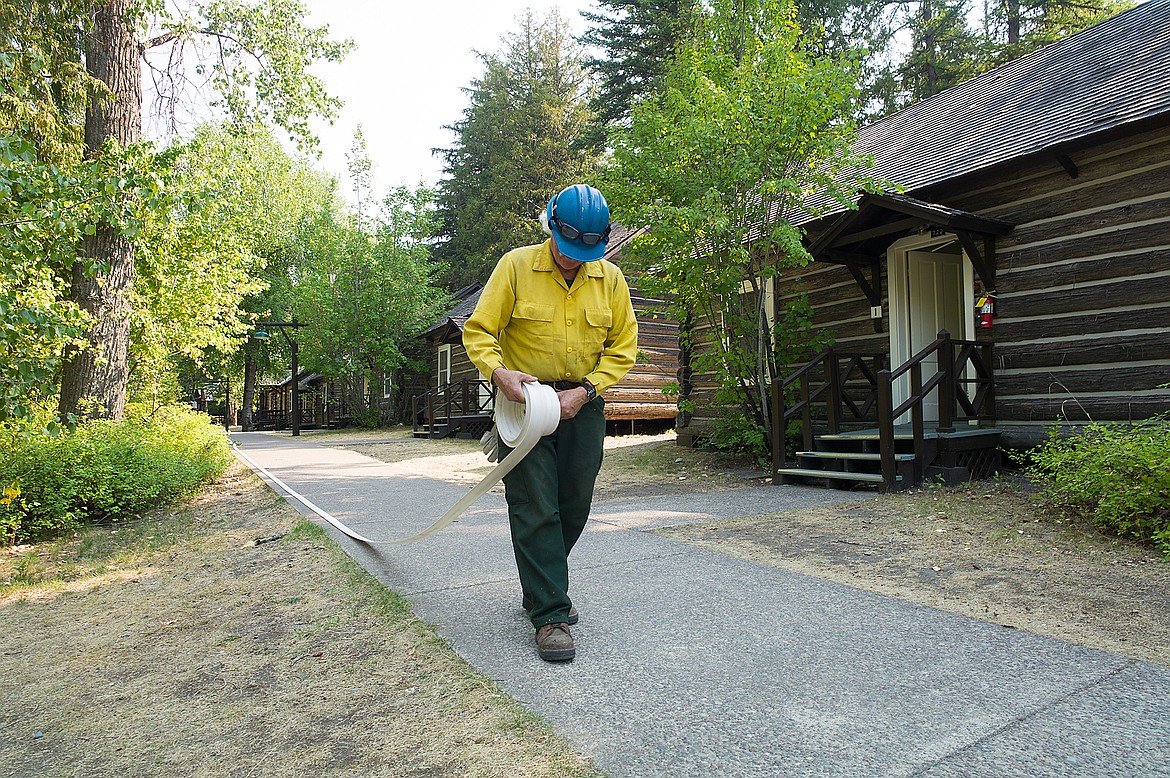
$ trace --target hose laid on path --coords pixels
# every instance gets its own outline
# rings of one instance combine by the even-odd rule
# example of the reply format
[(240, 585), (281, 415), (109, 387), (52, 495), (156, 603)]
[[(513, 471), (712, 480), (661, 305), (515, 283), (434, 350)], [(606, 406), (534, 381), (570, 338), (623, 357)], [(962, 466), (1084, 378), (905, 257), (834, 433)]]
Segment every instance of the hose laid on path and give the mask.
[(522, 383), (525, 403), (517, 403), (510, 400), (499, 391), (496, 396), (496, 426), (500, 437), (512, 450), (492, 471), (429, 527), (412, 536), (391, 540), (373, 540), (354, 531), (287, 485), (244, 453), (237, 444), (234, 451), (250, 466), (346, 535), (367, 545), (397, 545), (412, 542), (429, 536), (449, 525), (514, 468), (532, 449), (542, 437), (556, 431), (560, 418), (560, 404), (557, 394), (552, 387), (537, 383)]

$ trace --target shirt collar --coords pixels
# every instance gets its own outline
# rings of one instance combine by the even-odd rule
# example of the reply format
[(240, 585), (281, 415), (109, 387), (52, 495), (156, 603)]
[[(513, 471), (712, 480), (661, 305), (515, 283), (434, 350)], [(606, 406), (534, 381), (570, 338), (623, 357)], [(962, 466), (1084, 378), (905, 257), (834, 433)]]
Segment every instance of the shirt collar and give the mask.
[[(550, 272), (559, 270), (553, 258), (551, 248), (551, 237), (543, 243), (533, 265), (533, 270)], [(588, 277), (603, 278), (604, 274), (601, 260), (583, 263), (578, 272), (584, 272)]]

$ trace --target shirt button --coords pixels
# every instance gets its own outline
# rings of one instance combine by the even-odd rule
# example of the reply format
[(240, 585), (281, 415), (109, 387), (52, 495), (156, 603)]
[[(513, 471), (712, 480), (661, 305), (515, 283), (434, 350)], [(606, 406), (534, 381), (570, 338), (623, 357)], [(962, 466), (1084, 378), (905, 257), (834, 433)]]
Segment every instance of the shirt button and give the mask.
[(571, 346), (567, 348), (567, 352), (571, 353), (572, 351), (573, 353), (573, 346), (572, 348)]
[(571, 326), (572, 325), (572, 321), (570, 320), (566, 320), (566, 324), (567, 326)]
[(574, 297), (570, 294), (566, 296), (566, 300), (570, 300), (570, 302), (573, 298)]
[(568, 378), (572, 377), (572, 373), (570, 372), (566, 372), (565, 375), (566, 378)]

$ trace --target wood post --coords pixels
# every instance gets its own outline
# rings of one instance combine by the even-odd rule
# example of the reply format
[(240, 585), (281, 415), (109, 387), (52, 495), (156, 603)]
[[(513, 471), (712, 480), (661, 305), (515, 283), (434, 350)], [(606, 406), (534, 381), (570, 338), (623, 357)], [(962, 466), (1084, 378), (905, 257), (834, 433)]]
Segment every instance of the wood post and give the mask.
[(924, 399), (922, 395), (922, 379), (921, 362), (915, 362), (910, 368), (911, 398), (917, 398), (911, 408), (911, 414), (913, 445), (915, 456), (913, 471), (916, 483), (921, 481), (924, 468)]
[(840, 379), (839, 363), (835, 352), (830, 349), (825, 362), (826, 379), (828, 383), (829, 397), (826, 410), (828, 430), (830, 434), (838, 434), (840, 430), (840, 415), (842, 395), (842, 390)]
[(891, 491), (896, 483), (896, 469), (892, 393), (891, 372), (883, 369), (877, 375), (877, 392), (879, 439), (879, 445), (883, 482), (880, 489), (884, 493)]
[(944, 329), (937, 334), (941, 342), (937, 358), (939, 368), (943, 375), (938, 387), (938, 430), (946, 433), (954, 430), (953, 422), (956, 393), (956, 380), (954, 358), (954, 344), (949, 333)]
[(779, 378), (772, 380), (771, 389), (771, 445), (773, 477), (773, 486), (777, 483), (776, 479), (778, 471), (785, 466), (786, 423), (784, 417), (784, 403), (782, 382)]
[(802, 438), (804, 450), (809, 451), (813, 450), (813, 431), (809, 381), (808, 374), (800, 376), (800, 389), (802, 408)]

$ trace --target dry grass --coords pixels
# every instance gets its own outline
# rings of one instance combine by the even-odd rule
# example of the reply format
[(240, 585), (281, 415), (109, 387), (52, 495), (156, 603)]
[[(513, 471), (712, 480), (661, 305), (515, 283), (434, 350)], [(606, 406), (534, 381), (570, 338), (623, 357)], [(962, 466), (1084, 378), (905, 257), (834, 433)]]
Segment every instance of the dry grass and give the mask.
[[(543, 724), (455, 655), (428, 627), (410, 615), (406, 602), (370, 578), (314, 525), (304, 521), (248, 472), (240, 468), (185, 510), (160, 514), (140, 523), (104, 560), (79, 560), (82, 538), (7, 554), (0, 564), (0, 580), (9, 580), (0, 610), (0, 677), (0, 774), (18, 776), (170, 775), (199, 776), (514, 776), (519, 767), (532, 776), (590, 776), (598, 773)], [(17, 584), (15, 561), (37, 555), (36, 584)], [(134, 552), (138, 539), (164, 537), (169, 530), (173, 541)], [(257, 545), (255, 539), (280, 534), (281, 539)]]

